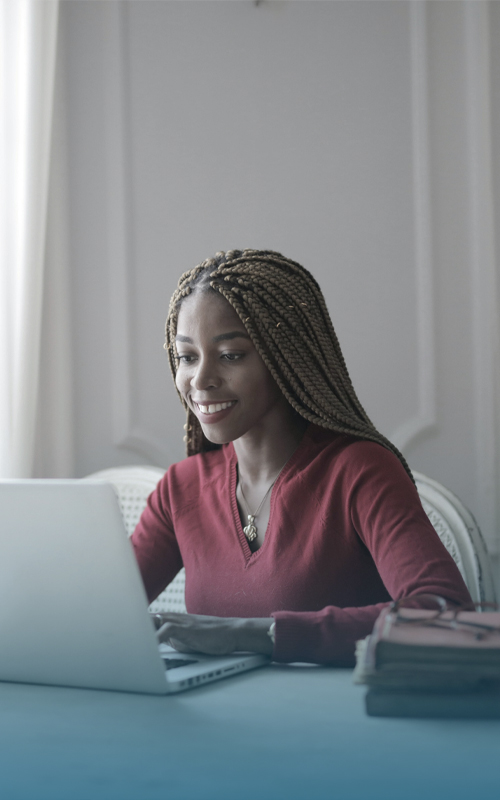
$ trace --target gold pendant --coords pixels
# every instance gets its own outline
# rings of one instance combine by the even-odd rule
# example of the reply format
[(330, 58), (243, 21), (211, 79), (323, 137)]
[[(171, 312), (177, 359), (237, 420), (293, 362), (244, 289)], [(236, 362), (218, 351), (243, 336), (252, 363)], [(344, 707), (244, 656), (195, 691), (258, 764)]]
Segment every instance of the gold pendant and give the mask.
[(257, 529), (254, 524), (255, 516), (248, 514), (248, 524), (243, 530), (248, 541), (250, 542), (254, 541), (257, 537)]

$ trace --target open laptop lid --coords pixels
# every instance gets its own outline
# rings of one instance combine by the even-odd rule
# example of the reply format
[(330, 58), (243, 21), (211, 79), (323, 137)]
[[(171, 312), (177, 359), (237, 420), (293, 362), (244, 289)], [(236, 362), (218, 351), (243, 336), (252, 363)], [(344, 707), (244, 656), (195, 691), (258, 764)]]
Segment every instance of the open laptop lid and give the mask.
[(127, 538), (117, 498), (111, 485), (98, 482), (28, 480), (0, 482), (0, 680), (163, 694), (169, 691), (153, 627), (147, 613), (147, 601), (130, 542)]

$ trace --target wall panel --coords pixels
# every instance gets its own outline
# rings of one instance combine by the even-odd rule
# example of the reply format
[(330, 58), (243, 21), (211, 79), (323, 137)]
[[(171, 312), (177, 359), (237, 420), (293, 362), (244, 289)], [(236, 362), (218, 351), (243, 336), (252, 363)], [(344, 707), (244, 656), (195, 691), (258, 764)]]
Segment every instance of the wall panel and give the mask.
[(493, 364), (495, 301), (494, 186), (484, 187), (492, 168), (491, 101), (497, 81), (490, 67), (499, 26), (490, 26), (489, 4), (360, 2), (311, 3), (141, 2), (93, 4), (77, 1), (63, 5), (67, 91), (71, 271), (73, 288), (74, 444), (77, 475), (118, 463), (151, 462), (165, 466), (182, 457), (183, 413), (171, 382), (162, 343), (168, 300), (179, 274), (218, 250), (244, 246), (278, 249), (309, 267), (322, 285), (357, 392), (375, 423), (402, 448), (411, 465), (450, 486), (475, 512), (492, 547), (496, 544), (497, 487)]

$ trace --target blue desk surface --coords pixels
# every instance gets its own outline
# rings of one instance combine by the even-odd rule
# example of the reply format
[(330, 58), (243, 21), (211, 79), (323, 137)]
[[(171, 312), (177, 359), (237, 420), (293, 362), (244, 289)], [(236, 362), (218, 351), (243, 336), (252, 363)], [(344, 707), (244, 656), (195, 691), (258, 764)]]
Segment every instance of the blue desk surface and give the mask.
[(328, 800), (500, 800), (500, 721), (397, 720), (369, 718), (364, 713), (364, 688), (352, 686), (350, 670), (275, 665), (177, 695), (162, 697), (0, 683), (0, 795), (3, 800), (231, 800)]

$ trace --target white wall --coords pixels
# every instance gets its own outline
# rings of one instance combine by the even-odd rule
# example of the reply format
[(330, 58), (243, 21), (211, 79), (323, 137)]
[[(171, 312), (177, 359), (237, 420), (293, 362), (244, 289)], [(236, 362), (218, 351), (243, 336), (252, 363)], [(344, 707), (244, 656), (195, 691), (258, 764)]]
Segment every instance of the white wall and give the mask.
[[(183, 413), (172, 386), (162, 342), (168, 300), (179, 274), (220, 249), (248, 247), (279, 249), (311, 270), (322, 285), (357, 392), (376, 425), (402, 448), (411, 466), (443, 482), (462, 498), (479, 520), (491, 550), (498, 545), (498, 422), (494, 406), (497, 375), (495, 254), (500, 174), (497, 143), (500, 124), (498, 96), (500, 5), (471, 2), (225, 2), (62, 2), (60, 40), (59, 145), (54, 155), (54, 224), (68, 227), (67, 259), (57, 251), (51, 261), (69, 265), (71, 331), (65, 352), (58, 354), (65, 437), (57, 436), (58, 416), (50, 412), (55, 387), (51, 342), (64, 336), (64, 320), (47, 336), (39, 462), (40, 474), (84, 474), (113, 464), (154, 463), (164, 466), (183, 457)], [(72, 374), (70, 387), (60, 376)]]

